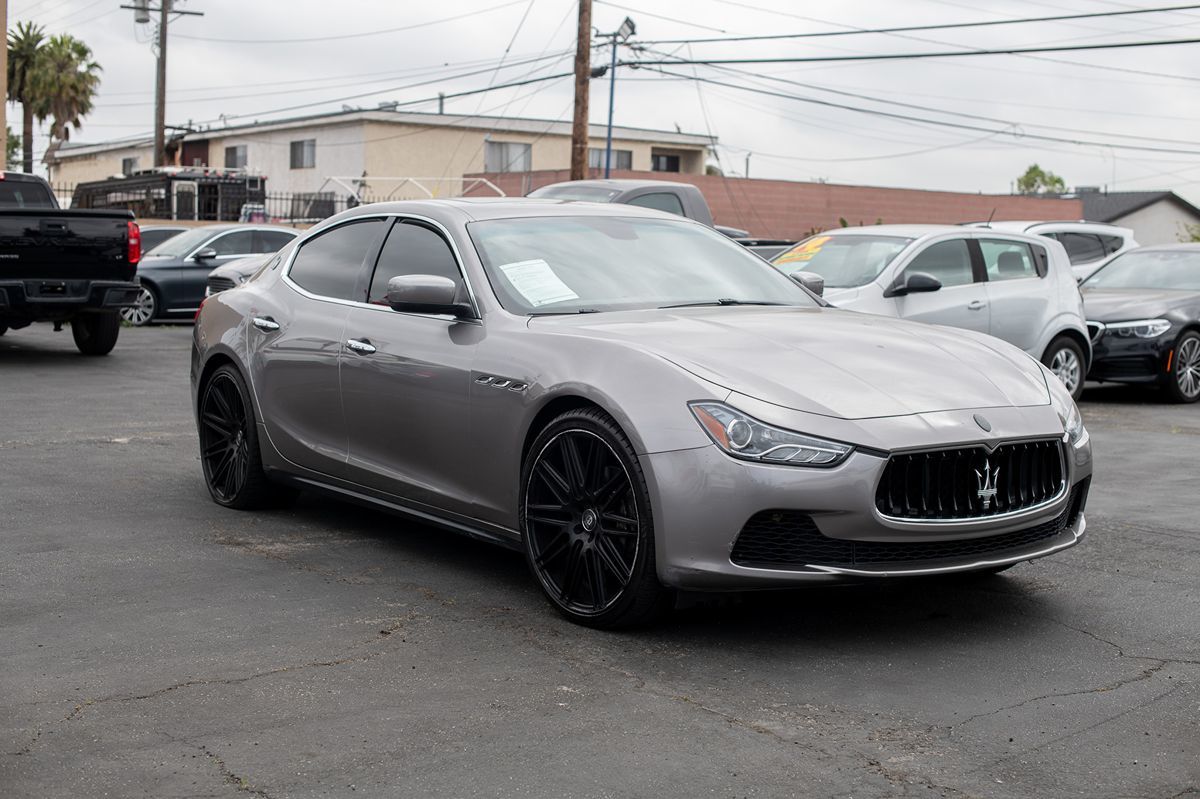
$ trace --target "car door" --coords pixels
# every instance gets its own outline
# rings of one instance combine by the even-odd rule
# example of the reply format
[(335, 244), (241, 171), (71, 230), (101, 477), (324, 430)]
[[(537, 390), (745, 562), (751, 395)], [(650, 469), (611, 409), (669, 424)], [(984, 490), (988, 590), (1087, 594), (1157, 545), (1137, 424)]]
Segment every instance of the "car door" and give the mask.
[(466, 297), (466, 283), (455, 252), (444, 232), (420, 220), (396, 219), (379, 254), (367, 295), (368, 305), (350, 309), (340, 358), (342, 394), (348, 433), (348, 473), (353, 482), (415, 502), (468, 515), (473, 504), (469, 475), (471, 459), (487, 456), (474, 450), (470, 434), (471, 368), (483, 328), (477, 320), (459, 320), (447, 315), (395, 312), (385, 303), (388, 282), (393, 276), (423, 274), (443, 276), (454, 280)]
[(339, 366), (346, 317), (354, 302), (365, 296), (365, 269), (377, 251), (387, 223), (379, 217), (351, 221), (325, 231), (299, 245), (290, 263), (283, 287), (257, 296), (247, 331), (252, 382), (270, 441), (285, 459), (305, 468), (336, 477), (345, 477), (347, 450), (346, 422), (341, 402)]
[[(204, 243), (182, 262), (178, 283), (175, 287), (171, 305), (180, 310), (189, 310), (198, 308), (204, 299), (208, 274), (215, 268), (234, 259), (253, 254), (254, 230), (231, 230), (221, 233)], [(216, 256), (207, 258), (197, 258), (196, 253), (205, 250), (212, 250)]]
[(985, 333), (989, 331), (989, 308), (981, 270), (973, 258), (968, 238), (954, 238), (934, 242), (917, 252), (901, 270), (896, 285), (902, 285), (912, 273), (925, 273), (938, 279), (942, 285), (937, 291), (917, 292), (891, 297), (897, 316), (907, 319), (974, 330)]
[(1046, 325), (1055, 293), (1045, 280), (1047, 259), (1046, 249), (1023, 241), (994, 238), (981, 238), (977, 240), (987, 279), (985, 286), (990, 309), (989, 333), (1029, 352), (1035, 348)]

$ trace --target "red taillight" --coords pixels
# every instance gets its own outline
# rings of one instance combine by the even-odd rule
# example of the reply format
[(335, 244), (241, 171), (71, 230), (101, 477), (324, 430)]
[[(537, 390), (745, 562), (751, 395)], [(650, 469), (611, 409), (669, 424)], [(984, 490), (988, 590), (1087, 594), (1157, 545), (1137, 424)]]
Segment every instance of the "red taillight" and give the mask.
[(128, 221), (128, 244), (127, 259), (129, 263), (136, 264), (141, 260), (142, 253), (140, 229), (136, 222)]

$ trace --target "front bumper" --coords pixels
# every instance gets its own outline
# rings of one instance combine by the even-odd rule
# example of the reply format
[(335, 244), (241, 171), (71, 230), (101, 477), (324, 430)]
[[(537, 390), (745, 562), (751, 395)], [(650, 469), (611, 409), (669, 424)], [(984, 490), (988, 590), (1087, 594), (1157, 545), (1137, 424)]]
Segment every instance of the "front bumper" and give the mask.
[(1093, 359), (1087, 376), (1089, 380), (1104, 382), (1135, 383), (1155, 383), (1168, 373), (1169, 354), (1179, 333), (1178, 327), (1173, 327), (1164, 334), (1153, 339), (1141, 339), (1134, 337), (1121, 337), (1102, 331), (1093, 338)]
[[(1000, 517), (950, 521), (922, 522), (884, 518), (875, 506), (876, 491), (889, 453), (857, 450), (843, 463), (831, 470), (736, 461), (714, 446), (641, 456), (655, 511), (657, 569), (662, 582), (674, 587), (707, 590), (778, 588), (808, 583), (885, 576), (924, 575), (991, 568), (1047, 555), (1078, 543), (1085, 531), (1084, 505), (1092, 466), (1090, 447), (1066, 446), (1066, 490), (1042, 506)], [(985, 409), (995, 434), (982, 435), (968, 411), (945, 412), (895, 420), (881, 419), (847, 423), (863, 427), (863, 438), (877, 440), (885, 435), (889, 424), (898, 429), (892, 451), (978, 444), (994, 445), (1061, 434), (1061, 424), (1052, 410), (1046, 409)], [(765, 517), (778, 522), (774, 541), (790, 547), (804, 534), (816, 548), (800, 546), (796, 551), (816, 552), (811, 561), (783, 558), (769, 564), (745, 556), (746, 547), (734, 550), (751, 521)], [(788, 524), (788, 519), (807, 519), (814, 529)], [(810, 420), (805, 432), (820, 434)]]

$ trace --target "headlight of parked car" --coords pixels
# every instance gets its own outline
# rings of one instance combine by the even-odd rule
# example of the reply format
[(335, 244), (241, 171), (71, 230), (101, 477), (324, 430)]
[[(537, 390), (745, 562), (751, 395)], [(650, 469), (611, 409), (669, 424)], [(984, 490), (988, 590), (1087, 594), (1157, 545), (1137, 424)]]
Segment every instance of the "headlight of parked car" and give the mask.
[(1153, 319), (1151, 320), (1139, 320), (1111, 323), (1105, 325), (1105, 330), (1119, 337), (1134, 337), (1142, 339), (1152, 339), (1161, 336), (1171, 328), (1171, 321), (1164, 319)]
[(1051, 391), (1052, 403), (1063, 425), (1065, 438), (1067, 442), (1077, 449), (1081, 448), (1089, 442), (1090, 436), (1083, 423), (1082, 416), (1076, 403), (1064, 392), (1057, 392)]
[(854, 450), (852, 446), (809, 436), (768, 425), (740, 411), (718, 402), (693, 402), (688, 405), (697, 419), (713, 441), (727, 453), (737, 458), (759, 462), (801, 466), (832, 467), (843, 461)]

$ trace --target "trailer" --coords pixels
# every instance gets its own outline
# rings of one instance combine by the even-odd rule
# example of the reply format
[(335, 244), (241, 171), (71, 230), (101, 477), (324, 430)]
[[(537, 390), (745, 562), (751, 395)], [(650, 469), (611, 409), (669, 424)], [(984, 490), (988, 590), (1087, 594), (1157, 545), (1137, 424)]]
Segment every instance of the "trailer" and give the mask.
[(131, 174), (77, 184), (70, 203), (73, 209), (121, 209), (131, 211), (139, 218), (210, 221), (241, 221), (246, 206), (262, 208), (266, 200), (265, 177), (242, 169), (220, 169), (201, 167), (162, 167)]

